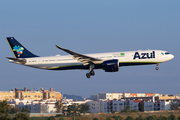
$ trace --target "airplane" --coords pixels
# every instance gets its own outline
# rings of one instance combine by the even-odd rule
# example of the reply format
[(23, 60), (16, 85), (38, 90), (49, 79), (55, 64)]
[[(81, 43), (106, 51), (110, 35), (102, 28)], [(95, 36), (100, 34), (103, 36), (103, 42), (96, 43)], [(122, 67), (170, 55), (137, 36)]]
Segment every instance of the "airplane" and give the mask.
[(13, 53), (15, 58), (11, 57), (5, 57), (9, 59), (9, 62), (27, 66), (41, 69), (50, 70), (70, 70), (74, 69), (89, 70), (89, 72), (85, 74), (87, 78), (91, 78), (90, 77), (95, 75), (94, 69), (102, 69), (106, 72), (115, 72), (119, 71), (119, 67), (128, 66), (141, 65), (145, 65), (156, 64), (156, 68), (154, 69), (158, 70), (159, 69), (158, 65), (161, 63), (168, 61), (174, 58), (174, 55), (170, 54), (168, 51), (158, 50), (139, 50), (135, 51), (119, 52), (102, 53), (88, 54), (81, 54), (55, 45), (58, 49), (62, 50), (71, 55), (67, 55), (61, 56), (59, 55), (47, 57), (40, 57), (34, 54), (29, 51), (13, 37), (6, 37), (6, 39)]

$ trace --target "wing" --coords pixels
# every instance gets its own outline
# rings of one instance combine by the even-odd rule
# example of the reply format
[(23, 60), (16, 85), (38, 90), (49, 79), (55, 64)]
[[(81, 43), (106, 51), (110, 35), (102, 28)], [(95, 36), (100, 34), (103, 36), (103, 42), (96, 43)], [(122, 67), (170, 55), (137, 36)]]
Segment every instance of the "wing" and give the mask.
[(72, 58), (84, 64), (85, 65), (92, 64), (90, 63), (99, 64), (103, 62), (103, 60), (99, 59), (84, 55), (74, 52), (64, 48), (58, 47), (60, 46), (55, 45), (56, 47), (72, 55), (74, 57)]

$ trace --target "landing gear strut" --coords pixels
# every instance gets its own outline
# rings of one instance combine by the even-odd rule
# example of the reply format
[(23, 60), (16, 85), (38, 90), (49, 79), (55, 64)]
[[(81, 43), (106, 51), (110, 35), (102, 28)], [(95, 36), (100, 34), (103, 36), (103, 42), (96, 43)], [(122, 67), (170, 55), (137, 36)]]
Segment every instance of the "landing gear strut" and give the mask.
[(160, 64), (156, 64), (156, 68), (154, 69), (159, 70), (159, 69), (158, 65)]
[(86, 73), (86, 77), (89, 78), (90, 78), (90, 77), (95, 75), (95, 73), (93, 69), (94, 68), (95, 68), (94, 64), (90, 64), (89, 68), (90, 70), (90, 72), (88, 73)]

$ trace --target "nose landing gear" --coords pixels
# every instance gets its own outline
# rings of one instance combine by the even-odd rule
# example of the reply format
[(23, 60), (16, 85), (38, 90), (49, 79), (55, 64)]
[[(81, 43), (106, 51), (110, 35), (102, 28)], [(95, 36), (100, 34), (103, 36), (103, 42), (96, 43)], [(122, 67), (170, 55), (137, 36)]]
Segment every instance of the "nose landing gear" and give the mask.
[(159, 69), (158, 65), (160, 64), (156, 64), (156, 68), (154, 69), (159, 70)]
[(89, 68), (90, 66), (90, 72), (88, 73), (86, 73), (86, 77), (89, 78), (90, 78), (90, 77), (95, 75), (95, 73), (93, 69), (94, 68), (95, 68), (94, 64), (90, 64)]

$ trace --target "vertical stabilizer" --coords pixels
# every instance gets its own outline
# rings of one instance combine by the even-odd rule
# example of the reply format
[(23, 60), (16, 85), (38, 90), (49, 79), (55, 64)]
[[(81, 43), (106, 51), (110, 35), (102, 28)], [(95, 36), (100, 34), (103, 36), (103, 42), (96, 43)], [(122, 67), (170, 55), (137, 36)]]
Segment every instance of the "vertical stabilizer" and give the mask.
[(35, 55), (29, 51), (22, 45), (13, 37), (6, 37), (8, 43), (16, 59), (17, 58), (26, 58), (37, 57), (39, 56)]

